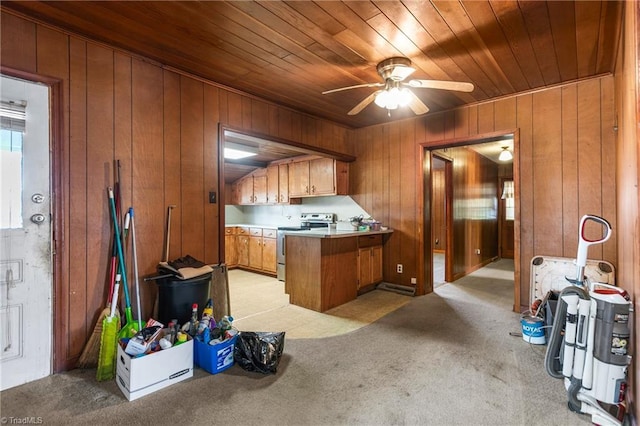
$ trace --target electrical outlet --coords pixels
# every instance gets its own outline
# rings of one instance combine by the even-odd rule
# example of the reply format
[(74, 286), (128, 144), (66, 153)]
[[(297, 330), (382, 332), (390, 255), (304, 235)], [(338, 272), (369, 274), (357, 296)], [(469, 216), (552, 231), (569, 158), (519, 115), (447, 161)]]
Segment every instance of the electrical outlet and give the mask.
[(480, 249), (476, 249), (476, 255), (480, 255), (481, 254), (481, 250)]
[(414, 277), (412, 277), (411, 280), (411, 284), (417, 284), (417, 279)]
[(401, 264), (397, 264), (397, 273), (403, 273), (403, 265)]

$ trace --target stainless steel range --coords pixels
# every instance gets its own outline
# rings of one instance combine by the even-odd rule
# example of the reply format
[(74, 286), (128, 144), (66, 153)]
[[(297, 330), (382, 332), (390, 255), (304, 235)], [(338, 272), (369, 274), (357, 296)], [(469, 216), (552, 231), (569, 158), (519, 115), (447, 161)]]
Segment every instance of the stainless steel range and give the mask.
[(311, 230), (319, 230), (323, 228), (330, 229), (331, 224), (335, 223), (336, 214), (331, 213), (301, 213), (300, 220), (301, 225), (298, 227), (279, 227), (277, 231), (277, 244), (276, 248), (277, 252), (277, 279), (281, 281), (285, 281), (285, 239), (286, 233), (295, 232), (299, 232)]

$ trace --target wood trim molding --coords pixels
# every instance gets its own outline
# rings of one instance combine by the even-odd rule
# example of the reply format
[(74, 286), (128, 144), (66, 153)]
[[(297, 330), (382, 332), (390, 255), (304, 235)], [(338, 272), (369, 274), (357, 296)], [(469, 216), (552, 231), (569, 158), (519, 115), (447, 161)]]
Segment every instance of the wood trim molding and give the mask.
[(51, 77), (27, 72), (0, 65), (0, 74), (20, 79), (43, 84), (49, 86), (50, 118), (51, 182), (52, 234), (53, 258), (52, 268), (53, 320), (53, 345), (52, 350), (53, 360), (52, 367), (54, 373), (68, 370), (75, 365), (75, 360), (67, 360), (65, 354), (65, 343), (69, 325), (66, 320), (68, 309), (65, 283), (68, 283), (67, 269), (62, 266), (68, 264), (69, 258), (66, 241), (66, 215), (67, 211), (65, 202), (66, 196), (63, 181), (64, 171), (68, 168), (64, 162), (63, 123), (63, 103), (62, 80)]

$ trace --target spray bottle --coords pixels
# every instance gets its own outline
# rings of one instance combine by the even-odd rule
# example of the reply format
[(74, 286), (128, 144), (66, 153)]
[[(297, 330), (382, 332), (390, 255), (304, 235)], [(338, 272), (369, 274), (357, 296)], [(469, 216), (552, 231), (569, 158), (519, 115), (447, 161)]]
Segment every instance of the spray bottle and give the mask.
[(195, 337), (197, 333), (198, 313), (198, 305), (199, 304), (195, 303), (192, 306), (192, 312), (191, 319), (189, 325), (189, 334), (193, 337)]
[(198, 329), (197, 331), (198, 335), (202, 334), (206, 328), (207, 329), (214, 328), (216, 324), (213, 315), (213, 310), (212, 301), (213, 300), (209, 299), (204, 307), (202, 316), (200, 321), (198, 325)]

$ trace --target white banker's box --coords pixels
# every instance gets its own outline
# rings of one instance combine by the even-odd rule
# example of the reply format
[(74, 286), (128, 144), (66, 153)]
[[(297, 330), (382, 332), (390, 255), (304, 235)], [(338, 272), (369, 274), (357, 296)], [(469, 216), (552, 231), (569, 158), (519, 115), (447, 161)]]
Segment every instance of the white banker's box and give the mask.
[(127, 399), (131, 401), (186, 379), (193, 376), (193, 340), (189, 337), (189, 341), (168, 349), (139, 357), (132, 357), (124, 352), (123, 348), (118, 344), (117, 356), (116, 383)]

